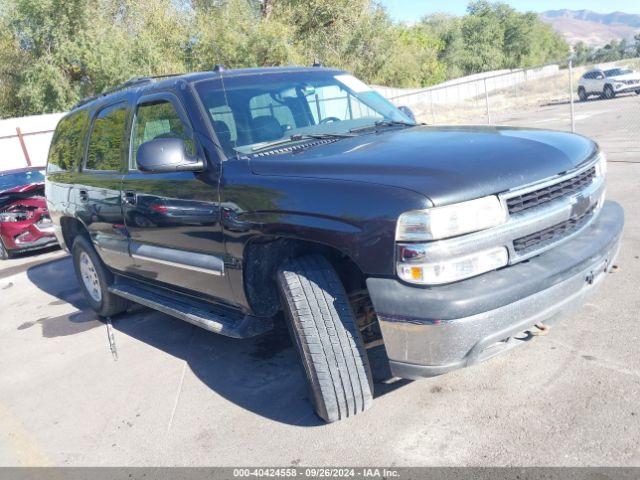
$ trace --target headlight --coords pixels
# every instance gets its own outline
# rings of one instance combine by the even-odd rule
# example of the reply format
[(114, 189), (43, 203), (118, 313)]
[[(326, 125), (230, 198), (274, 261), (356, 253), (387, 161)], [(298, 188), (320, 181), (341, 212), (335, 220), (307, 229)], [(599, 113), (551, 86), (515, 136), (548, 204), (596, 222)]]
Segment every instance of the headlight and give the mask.
[(506, 222), (507, 214), (497, 196), (488, 196), (479, 199), (440, 207), (435, 207), (423, 210), (411, 211), (400, 215), (397, 226), (396, 241), (418, 241), (442, 239), (489, 228)]
[[(419, 263), (421, 245), (400, 245), (401, 260), (397, 266), (398, 276), (403, 280), (410, 283), (430, 285), (449, 283), (468, 278), (505, 266), (508, 262), (508, 252), (506, 247), (498, 247), (459, 257), (455, 257), (435, 263)], [(414, 261), (402, 261), (403, 258), (407, 260), (412, 259)]]
[(17, 222), (22, 221), (27, 219), (27, 213), (23, 212), (3, 212), (5, 213), (0, 213), (0, 222)]

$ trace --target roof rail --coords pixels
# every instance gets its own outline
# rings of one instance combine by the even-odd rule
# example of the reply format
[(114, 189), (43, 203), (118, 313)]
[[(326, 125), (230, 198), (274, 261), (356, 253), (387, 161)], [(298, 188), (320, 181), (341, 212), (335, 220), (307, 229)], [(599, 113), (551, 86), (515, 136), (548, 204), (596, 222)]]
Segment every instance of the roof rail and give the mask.
[(74, 105), (72, 109), (75, 109), (97, 99), (122, 90), (125, 90), (134, 86), (140, 85), (156, 81), (156, 80), (170, 77), (184, 75), (181, 73), (177, 73), (173, 74), (169, 74), (153, 76), (134, 77), (116, 86), (109, 88), (101, 93), (86, 97), (82, 99)]

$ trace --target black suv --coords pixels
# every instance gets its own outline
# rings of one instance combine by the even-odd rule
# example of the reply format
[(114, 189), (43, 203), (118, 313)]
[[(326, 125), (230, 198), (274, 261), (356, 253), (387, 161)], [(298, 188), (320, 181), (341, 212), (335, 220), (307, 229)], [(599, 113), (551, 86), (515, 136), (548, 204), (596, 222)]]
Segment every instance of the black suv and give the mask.
[(362, 82), (342, 71), (322, 68), (267, 68), (203, 72), (165, 78), (139, 78), (80, 104), (60, 121), (52, 142), (47, 171), (46, 196), (59, 241), (71, 251), (79, 282), (90, 305), (103, 317), (125, 312), (131, 301), (145, 305), (218, 333), (238, 338), (260, 335), (272, 329), (279, 312), (283, 310), (310, 386), (312, 400), (320, 417), (330, 422), (361, 412), (371, 405), (373, 387), (366, 349), (384, 343), (393, 375), (411, 379), (437, 375), (487, 359), (546, 331), (548, 323), (580, 304), (604, 278), (618, 251), (623, 222), (621, 206), (604, 200), (606, 159), (592, 140), (568, 133), (500, 127), (433, 127), (416, 124), (409, 110), (396, 108)]

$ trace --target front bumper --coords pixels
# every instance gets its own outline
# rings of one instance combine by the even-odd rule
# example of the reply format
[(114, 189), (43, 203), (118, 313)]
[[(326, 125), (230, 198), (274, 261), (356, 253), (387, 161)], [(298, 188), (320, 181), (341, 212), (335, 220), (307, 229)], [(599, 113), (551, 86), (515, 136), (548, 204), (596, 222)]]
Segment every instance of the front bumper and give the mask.
[(640, 91), (640, 84), (636, 84), (630, 85), (625, 84), (617, 87), (614, 84), (614, 91), (617, 93), (621, 93), (636, 92)]
[(619, 204), (606, 201), (597, 218), (577, 236), (554, 248), (529, 260), (467, 280), (443, 286), (422, 288), (405, 284), (395, 279), (383, 278), (368, 278), (367, 284), (380, 324), (392, 372), (398, 377), (413, 378), (434, 376), (483, 361), (522, 343), (532, 337), (526, 332), (538, 323), (549, 324), (580, 306), (602, 280), (610, 269), (618, 252), (625, 214)]
[(32, 220), (22, 222), (7, 222), (3, 224), (2, 231), (2, 240), (6, 249), (14, 253), (35, 250), (55, 245), (58, 243), (57, 239), (54, 233), (54, 229), (53, 225), (46, 227), (39, 226), (37, 222)]

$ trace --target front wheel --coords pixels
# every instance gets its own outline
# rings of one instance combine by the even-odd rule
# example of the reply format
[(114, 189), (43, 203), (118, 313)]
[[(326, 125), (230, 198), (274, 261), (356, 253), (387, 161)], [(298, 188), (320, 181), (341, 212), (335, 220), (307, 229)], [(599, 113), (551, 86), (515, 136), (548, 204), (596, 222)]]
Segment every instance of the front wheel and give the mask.
[(86, 299), (92, 309), (96, 311), (100, 316), (107, 317), (112, 316), (125, 311), (131, 303), (127, 300), (109, 292), (108, 287), (113, 283), (114, 279), (113, 275), (106, 267), (97, 254), (91, 243), (87, 238), (80, 236), (73, 241), (72, 254), (74, 267), (78, 281)]
[(584, 102), (588, 100), (588, 97), (585, 89), (581, 87), (580, 87), (578, 91), (578, 96), (580, 100), (580, 101)]
[(604, 88), (603, 94), (604, 98), (609, 99), (613, 99), (615, 96), (615, 91), (614, 91), (612, 86), (610, 85), (606, 85)]
[(326, 258), (320, 255), (308, 255), (291, 261), (278, 271), (278, 282), (289, 327), (308, 381), (313, 404), (319, 416), (327, 422), (334, 422), (364, 411), (371, 406), (373, 399), (373, 382), (366, 351), (345, 290), (336, 272)]
[(3, 243), (1, 239), (0, 240), (0, 259), (5, 260), (11, 258), (11, 253), (5, 248)]

